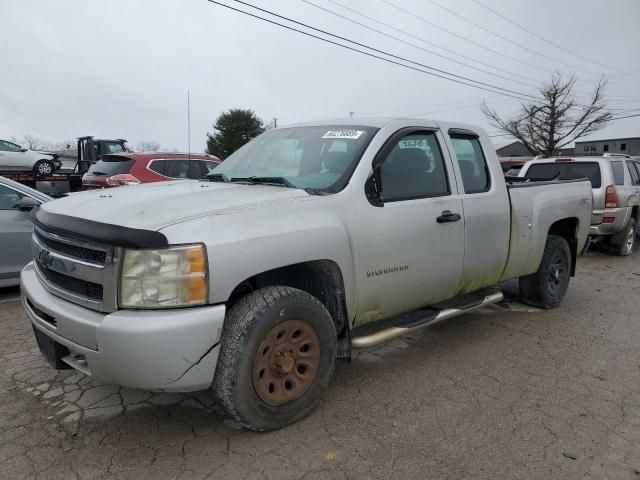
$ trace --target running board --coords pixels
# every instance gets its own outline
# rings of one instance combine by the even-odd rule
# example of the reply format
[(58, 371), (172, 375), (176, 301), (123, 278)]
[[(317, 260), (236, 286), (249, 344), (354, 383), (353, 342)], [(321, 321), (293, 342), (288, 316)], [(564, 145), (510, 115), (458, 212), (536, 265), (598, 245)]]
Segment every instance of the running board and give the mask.
[[(424, 316), (418, 319), (410, 319), (406, 322), (401, 324), (396, 324), (390, 327), (381, 329), (369, 334), (357, 336), (357, 329), (353, 332), (354, 336), (351, 341), (352, 348), (364, 348), (374, 346), (379, 344), (435, 324), (448, 319), (476, 310), (485, 306), (499, 302), (503, 299), (503, 292), (495, 290), (487, 290), (489, 291), (477, 292), (483, 295), (469, 302), (467, 297), (467, 301), (463, 301), (457, 306), (451, 306), (437, 310), (434, 310), (432, 314)], [(376, 322), (365, 327), (374, 327)]]

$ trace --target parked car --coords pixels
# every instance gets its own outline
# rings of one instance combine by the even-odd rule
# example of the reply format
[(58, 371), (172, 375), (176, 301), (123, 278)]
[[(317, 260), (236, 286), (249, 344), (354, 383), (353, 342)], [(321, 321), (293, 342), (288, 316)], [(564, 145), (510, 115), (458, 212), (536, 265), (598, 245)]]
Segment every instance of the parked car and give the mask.
[(61, 167), (62, 163), (57, 154), (34, 151), (28, 149), (9, 141), (4, 140), (0, 140), (0, 171), (11, 172), (27, 172), (42, 176), (50, 175)]
[(82, 179), (83, 189), (93, 189), (156, 182), (179, 179), (199, 179), (211, 172), (220, 162), (219, 158), (209, 155), (178, 153), (146, 152), (134, 152), (108, 155), (103, 155), (101, 160), (93, 164)]
[(615, 254), (626, 256), (633, 252), (638, 231), (638, 223), (640, 211), (640, 163), (628, 156), (605, 153), (603, 157), (555, 157), (531, 160), (523, 167), (519, 175), (526, 178), (543, 179), (559, 178), (563, 179), (588, 178), (592, 184), (593, 208), (589, 233), (593, 242), (608, 246)]
[(35, 190), (0, 176), (0, 287), (19, 285), (20, 272), (24, 266), (32, 260), (31, 240), (33, 225), (29, 218), (29, 212), (32, 208), (50, 200), (52, 198)]
[(166, 182), (104, 192), (88, 192), (43, 205), (34, 212), (34, 261), (22, 271), (23, 304), (44, 357), (56, 368), (71, 367), (104, 382), (151, 390), (189, 391), (213, 388), (221, 408), (247, 428), (269, 431), (297, 421), (312, 410), (330, 381), (336, 359), (350, 359), (351, 349), (371, 346), (503, 299), (502, 293), (491, 286), (519, 277), (521, 297), (530, 304), (549, 309), (561, 303), (587, 237), (591, 211), (591, 187), (585, 179), (537, 183), (516, 179), (507, 185), (491, 141), (482, 129), (455, 123), (400, 119), (357, 119), (337, 123), (317, 122), (267, 131), (231, 155), (206, 180)]

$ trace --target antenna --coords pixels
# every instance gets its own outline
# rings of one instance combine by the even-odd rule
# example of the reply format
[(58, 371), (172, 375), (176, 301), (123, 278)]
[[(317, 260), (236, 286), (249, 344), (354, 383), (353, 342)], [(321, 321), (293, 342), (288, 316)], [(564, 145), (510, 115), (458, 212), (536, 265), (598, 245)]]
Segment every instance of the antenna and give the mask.
[(190, 121), (190, 92), (191, 91), (187, 90), (187, 133), (188, 155), (188, 161), (192, 160), (191, 159), (190, 157), (191, 155), (191, 142)]

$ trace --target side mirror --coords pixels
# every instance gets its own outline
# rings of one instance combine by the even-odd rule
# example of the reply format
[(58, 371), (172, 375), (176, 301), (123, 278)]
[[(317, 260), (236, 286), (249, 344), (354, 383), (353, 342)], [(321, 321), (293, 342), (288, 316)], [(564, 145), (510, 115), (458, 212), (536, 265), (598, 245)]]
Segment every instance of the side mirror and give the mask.
[(28, 151), (28, 149), (26, 148), (21, 148), (21, 149), (20, 151), (24, 153)]
[(36, 207), (40, 205), (39, 201), (33, 198), (25, 196), (18, 202), (17, 202), (16, 206), (19, 210), (24, 211), (29, 211)]
[(367, 180), (365, 184), (365, 193), (366, 197), (372, 206), (381, 207), (384, 205), (381, 199), (382, 186), (380, 173), (381, 171), (381, 166), (379, 165), (374, 166), (371, 174)]

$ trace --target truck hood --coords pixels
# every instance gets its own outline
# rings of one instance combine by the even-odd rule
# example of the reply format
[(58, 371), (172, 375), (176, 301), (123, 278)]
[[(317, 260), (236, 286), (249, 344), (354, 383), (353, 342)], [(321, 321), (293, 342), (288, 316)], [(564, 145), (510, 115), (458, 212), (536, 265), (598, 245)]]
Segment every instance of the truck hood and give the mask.
[(209, 215), (232, 213), (241, 210), (260, 208), (274, 204), (294, 202), (298, 199), (310, 197), (304, 190), (274, 186), (235, 184), (201, 181), (177, 181), (153, 183), (82, 192), (47, 203), (40, 207), (47, 212), (109, 224), (138, 229), (155, 230), (174, 224)]

